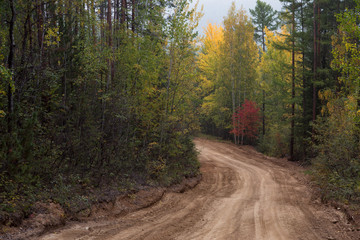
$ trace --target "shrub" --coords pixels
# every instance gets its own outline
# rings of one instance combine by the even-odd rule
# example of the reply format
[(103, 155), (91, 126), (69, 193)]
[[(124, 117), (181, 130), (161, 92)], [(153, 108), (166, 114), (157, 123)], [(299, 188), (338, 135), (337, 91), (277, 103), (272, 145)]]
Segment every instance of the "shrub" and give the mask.
[(314, 126), (316, 131), (313, 137), (315, 142), (313, 151), (317, 155), (313, 160), (313, 175), (315, 180), (321, 187), (323, 199), (334, 199), (344, 201), (353, 201), (359, 199), (360, 195), (360, 165), (359, 130), (357, 122), (358, 114), (356, 111), (357, 105), (355, 98), (350, 97), (346, 99), (335, 99), (328, 102), (328, 117), (324, 119), (319, 119)]

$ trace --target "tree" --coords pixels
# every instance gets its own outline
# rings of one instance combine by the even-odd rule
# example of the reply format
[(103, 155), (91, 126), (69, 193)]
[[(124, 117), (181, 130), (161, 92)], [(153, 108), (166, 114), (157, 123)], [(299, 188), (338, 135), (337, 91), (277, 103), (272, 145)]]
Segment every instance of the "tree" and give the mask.
[(227, 110), (225, 109), (221, 109), (222, 104), (221, 99), (225, 99), (222, 96), (222, 91), (218, 87), (218, 74), (221, 70), (219, 65), (221, 56), (221, 46), (223, 43), (223, 27), (209, 23), (205, 30), (205, 36), (202, 40), (202, 46), (198, 60), (198, 66), (201, 73), (201, 80), (202, 98), (201, 117), (200, 119), (203, 130), (208, 133), (221, 136), (221, 133), (227, 124), (225, 120), (224, 115)]
[[(256, 28), (255, 29), (255, 37), (259, 44), (260, 43), (262, 47), (262, 51), (264, 52), (266, 51), (265, 36), (265, 27), (271, 31), (277, 30), (276, 29), (278, 25), (278, 24), (275, 20), (277, 15), (277, 11), (274, 11), (271, 6), (266, 3), (261, 1), (262, 0), (257, 0), (256, 5), (254, 10), (250, 9), (250, 12), (253, 18), (252, 20)], [(263, 90), (262, 93), (263, 97), (262, 102), (262, 128), (263, 134), (264, 136), (266, 132), (265, 117), (265, 109), (266, 105), (265, 100), (266, 102), (265, 90)]]
[(255, 27), (255, 37), (257, 41), (261, 44), (262, 49), (265, 53), (266, 50), (265, 37), (265, 27), (266, 27), (271, 31), (272, 31), (276, 30), (278, 26), (278, 22), (276, 22), (277, 15), (277, 11), (273, 10), (273, 8), (268, 4), (260, 0), (257, 0), (256, 5), (254, 9), (250, 9), (250, 12), (253, 18), (252, 19), (253, 23)]
[[(249, 17), (243, 9), (236, 11), (235, 3), (233, 3), (229, 11), (228, 15), (224, 20), (224, 41), (221, 47), (221, 63), (222, 69), (219, 77), (224, 83), (223, 85), (227, 87), (228, 92), (231, 97), (230, 103), (227, 107), (232, 110), (233, 115), (240, 104), (244, 102), (245, 98), (250, 98), (252, 93), (251, 89), (255, 82), (256, 74), (255, 67), (258, 61), (258, 52), (256, 44), (253, 38), (254, 28)], [(234, 142), (239, 143), (238, 136), (234, 135)]]
[[(3, 198), (14, 199), (7, 194), (11, 182), (18, 184), (11, 192), (18, 195), (25, 194), (28, 186), (35, 190), (39, 185), (52, 191), (51, 184), (61, 178), (67, 183), (75, 183), (72, 178), (87, 179), (95, 186), (110, 182), (121, 182), (124, 178), (143, 183), (153, 181), (171, 183), (179, 180), (184, 176), (192, 176), (198, 172), (195, 149), (189, 136), (198, 128), (199, 81), (196, 63), (198, 49), (195, 30), (200, 14), (190, 8), (187, 0), (153, 0), (149, 1), (121, 0), (86, 0), (60, 1), (0, 0), (0, 27), (0, 131), (0, 202), (6, 202)], [(0, 212), (7, 208), (0, 204)]]
[(244, 143), (244, 137), (246, 137), (250, 140), (257, 138), (257, 134), (259, 126), (259, 119), (260, 121), (259, 112), (259, 108), (256, 107), (256, 103), (245, 99), (245, 100), (241, 107), (238, 107), (236, 111), (233, 115), (233, 124), (234, 128), (231, 132), (238, 136), (241, 136), (241, 145), (245, 144)]
[(312, 77), (311, 82), (312, 88), (309, 92), (309, 94), (312, 98), (312, 121), (314, 122), (321, 109), (321, 103), (318, 98), (318, 92), (328, 88), (332, 88), (336, 86), (338, 91), (340, 90), (340, 86), (338, 80), (339, 73), (335, 71), (331, 66), (332, 58), (333, 60), (332, 49), (332, 36), (337, 34), (339, 22), (337, 22), (336, 15), (340, 14), (346, 11), (346, 9), (355, 9), (355, 1), (351, 0), (345, 1), (315, 0), (307, 6), (312, 12), (312, 21), (308, 23), (309, 29), (312, 29), (312, 38), (311, 43), (312, 53), (308, 53), (312, 55), (311, 64), (307, 65), (312, 68)]
[(359, 77), (360, 73), (360, 53), (359, 48), (360, 30), (358, 24), (357, 16), (360, 11), (360, 1), (356, 0), (357, 5), (355, 8), (343, 13), (337, 15), (337, 19), (339, 23), (338, 29), (338, 33), (333, 36), (333, 49), (332, 53), (334, 58), (331, 64), (333, 69), (340, 73), (340, 75), (338, 79), (341, 84), (341, 95), (348, 96), (354, 96), (359, 102), (360, 86), (360, 81)]
[[(14, 53), (15, 49), (14, 48), (15, 44), (14, 40), (15, 22), (15, 11), (14, 0), (10, 0), (9, 3), (10, 10), (11, 14), (10, 13), (9, 30), (9, 36), (8, 34), (9, 40), (9, 51), (7, 64), (10, 71), (13, 72), (14, 64)], [(13, 81), (12, 79), (9, 81), (7, 94), (8, 98), (8, 115), (7, 113), (8, 121), (8, 134), (12, 134), (13, 126), (14, 103), (14, 96), (13, 98), (14, 88), (11, 83)], [(11, 75), (11, 79), (13, 77), (12, 73)]]
[[(199, 57), (199, 65), (201, 72), (202, 85), (204, 89), (202, 109), (202, 127), (209, 133), (215, 132), (222, 137), (229, 138), (229, 132), (233, 128), (231, 117), (235, 112), (237, 107), (241, 106), (245, 99), (253, 97), (256, 75), (256, 66), (258, 62), (258, 49), (253, 37), (254, 29), (250, 19), (243, 9), (237, 10), (234, 2), (229, 10), (228, 16), (224, 20), (224, 29), (209, 25), (206, 32), (206, 36), (203, 40), (203, 46), (202, 51)], [(239, 136), (232, 134), (235, 144), (240, 142)]]
[(296, 13), (299, 5), (297, 0), (281, 0), (284, 4), (285, 12), (283, 12), (283, 17), (285, 21), (290, 27), (290, 33), (287, 37), (286, 45), (284, 46), (287, 50), (291, 52), (292, 59), (291, 62), (291, 71), (292, 75), (291, 80), (292, 78), (291, 85), (291, 122), (290, 145), (290, 156), (289, 160), (294, 161), (295, 159), (294, 153), (295, 137), (295, 102), (296, 92), (295, 88), (296, 76), (296, 62), (295, 57), (297, 49), (297, 26), (298, 22), (296, 20)]
[(342, 13), (336, 15), (338, 23), (338, 31), (333, 34), (332, 39), (332, 44), (333, 48), (332, 52), (333, 58), (331, 65), (333, 69), (338, 77), (338, 82), (327, 89), (323, 89), (317, 93), (322, 102), (321, 115), (317, 117), (316, 121), (313, 128), (313, 150), (314, 158), (312, 159), (314, 176), (318, 184), (322, 186), (322, 198), (326, 200), (333, 199), (347, 203), (352, 202), (357, 202), (360, 195), (359, 186), (359, 171), (360, 161), (359, 136), (360, 130), (359, 125), (360, 121), (359, 100), (359, 82), (360, 53), (359, 49), (360, 31), (358, 23), (358, 18), (360, 11), (360, 0), (355, 0), (356, 6)]
[[(279, 46), (285, 45), (289, 34), (288, 26), (283, 26), (280, 33), (271, 32), (265, 27), (267, 51), (262, 56), (258, 69), (258, 81), (261, 86), (260, 91), (265, 90), (267, 97), (268, 106), (266, 110), (266, 114), (271, 121), (268, 122), (267, 127), (267, 134), (260, 139), (260, 149), (270, 155), (283, 157), (289, 153), (289, 140), (291, 125), (291, 107), (292, 79), (292, 72), (290, 67), (292, 63), (292, 54), (286, 48), (279, 48)], [(282, 88), (282, 92), (278, 90)], [(297, 82), (297, 87), (300, 87)], [(299, 57), (297, 54), (297, 61)]]

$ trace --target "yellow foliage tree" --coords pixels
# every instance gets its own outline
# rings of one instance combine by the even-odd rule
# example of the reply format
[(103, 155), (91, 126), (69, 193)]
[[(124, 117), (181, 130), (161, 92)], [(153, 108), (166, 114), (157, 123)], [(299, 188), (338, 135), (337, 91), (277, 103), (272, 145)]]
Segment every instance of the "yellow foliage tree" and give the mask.
[[(215, 25), (209, 24), (205, 30), (205, 36), (202, 41), (202, 50), (199, 56), (199, 67), (201, 71), (202, 84), (204, 99), (202, 106), (203, 122), (207, 129), (211, 126), (212, 129), (216, 128), (219, 132), (207, 131), (208, 132), (224, 136), (229, 133), (232, 128), (232, 115), (237, 107), (243, 103), (245, 98), (251, 99), (254, 94), (254, 88), (256, 81), (256, 67), (259, 61), (258, 54), (258, 49), (254, 39), (254, 27), (249, 17), (244, 9), (237, 10), (234, 2), (223, 24), (224, 28)], [(235, 142), (239, 140), (234, 138)]]
[(209, 23), (205, 30), (205, 36), (202, 40), (202, 50), (199, 56), (198, 61), (199, 67), (202, 72), (203, 73), (201, 77), (203, 81), (202, 82), (202, 88), (205, 92), (209, 92), (214, 86), (220, 56), (220, 47), (223, 42), (223, 28), (214, 24)]

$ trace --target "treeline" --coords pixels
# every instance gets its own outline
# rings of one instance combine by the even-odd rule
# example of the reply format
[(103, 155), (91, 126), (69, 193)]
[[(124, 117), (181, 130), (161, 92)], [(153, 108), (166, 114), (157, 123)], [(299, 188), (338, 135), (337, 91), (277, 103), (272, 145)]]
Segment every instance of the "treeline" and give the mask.
[[(336, 198), (344, 200), (356, 200), (360, 197), (359, 120), (359, 42), (360, 38), (359, 19), (360, 1), (306, 0), (281, 0), (283, 7), (281, 12), (277, 12), (264, 2), (258, 0), (255, 9), (250, 10), (251, 17), (241, 9), (237, 11), (234, 3), (223, 23), (224, 28), (209, 24), (205, 32), (200, 57), (199, 66), (203, 80), (204, 98), (201, 110), (201, 122), (203, 131), (223, 137), (233, 139), (235, 143), (239, 143), (239, 137), (245, 134), (245, 143), (256, 144), (259, 150), (269, 155), (312, 163), (314, 177), (322, 188), (324, 198)], [(238, 124), (236, 107), (245, 105), (247, 98), (256, 102), (260, 118), (257, 142), (247, 136), (246, 131), (251, 131), (242, 128), (242, 132), (233, 136), (229, 134)]]
[(99, 186), (115, 181), (123, 181), (141, 184), (170, 184), (191, 176), (198, 174), (198, 164), (191, 136), (192, 132), (198, 128), (197, 109), (199, 102), (199, 81), (195, 63), (197, 50), (195, 30), (200, 14), (188, 8), (187, 0), (48, 0), (0, 0), (0, 72), (1, 76), (0, 105), (0, 210), (13, 211), (19, 202), (29, 204), (37, 193), (45, 193), (61, 187), (69, 195), (75, 195), (66, 186), (72, 184)]

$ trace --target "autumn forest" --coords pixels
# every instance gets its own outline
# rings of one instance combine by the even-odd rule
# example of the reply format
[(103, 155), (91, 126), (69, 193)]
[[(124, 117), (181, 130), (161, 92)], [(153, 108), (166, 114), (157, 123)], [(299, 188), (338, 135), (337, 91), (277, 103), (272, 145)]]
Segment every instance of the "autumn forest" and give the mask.
[(360, 77), (360, 55), (359, 0), (281, 0), (282, 11), (275, 11), (269, 4), (258, 0), (255, 7), (248, 12), (234, 2), (221, 23), (209, 23), (202, 34), (196, 30), (203, 14), (201, 6), (184, 0), (0, 0), (0, 216), (0, 222), (9, 222), (16, 212), (26, 217), (35, 202), (51, 199), (70, 211), (76, 211), (103, 198), (94, 193), (98, 189), (110, 194), (135, 191), (143, 186), (168, 186), (200, 174), (197, 153), (193, 141), (194, 136), (209, 135), (241, 145), (251, 145), (264, 154), (297, 162), (307, 167), (315, 184), (321, 185), (322, 198), (346, 202), (358, 202), (360, 195)]

